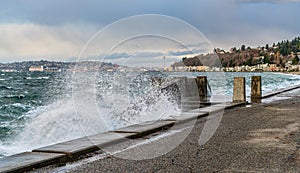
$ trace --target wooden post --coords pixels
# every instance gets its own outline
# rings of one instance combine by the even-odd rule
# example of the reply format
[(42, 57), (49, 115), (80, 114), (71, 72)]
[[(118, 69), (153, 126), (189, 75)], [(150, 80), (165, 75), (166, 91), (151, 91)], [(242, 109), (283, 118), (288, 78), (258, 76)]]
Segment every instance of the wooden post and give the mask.
[(261, 76), (252, 76), (251, 89), (251, 99), (261, 99), (262, 97), (262, 87), (261, 80)]
[(245, 81), (245, 77), (235, 77), (234, 80), (233, 98), (233, 102), (245, 102), (246, 100), (246, 92)]
[(207, 77), (205, 76), (197, 76), (197, 78), (195, 78), (195, 81), (198, 88), (199, 96), (200, 100), (207, 100), (208, 92), (208, 84)]

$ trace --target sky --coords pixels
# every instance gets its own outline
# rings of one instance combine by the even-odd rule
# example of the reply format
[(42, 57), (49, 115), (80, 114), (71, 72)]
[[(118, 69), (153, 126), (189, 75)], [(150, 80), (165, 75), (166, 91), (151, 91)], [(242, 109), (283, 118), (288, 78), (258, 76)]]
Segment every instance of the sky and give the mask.
[[(29, 60), (38, 60), (42, 59), (63, 61), (80, 57), (85, 50), (88, 42), (96, 34), (98, 38), (95, 57), (105, 55), (112, 60), (124, 59), (124, 55), (132, 54), (146, 57), (152, 54), (154, 58), (165, 56), (171, 59), (192, 55), (191, 51), (195, 54), (204, 53), (208, 50), (207, 43), (212, 47), (219, 47), (227, 50), (234, 46), (238, 47), (243, 44), (254, 47), (293, 38), (300, 35), (300, 24), (297, 18), (300, 14), (300, 0), (173, 0), (75, 0), (26, 0), (2, 0), (0, 8), (0, 62), (7, 62)], [(164, 35), (159, 39), (149, 39), (153, 42), (146, 41), (149, 37), (133, 39), (125, 36), (132, 36), (133, 31), (139, 31), (126, 24), (121, 25), (119, 21), (132, 16), (146, 14), (154, 14), (166, 16), (170, 16), (173, 22), (161, 22), (159, 15), (157, 21), (148, 25), (149, 20), (135, 20), (139, 29), (147, 30), (147, 33), (155, 33), (159, 29)], [(109, 28), (114, 31), (105, 36), (101, 36), (101, 31)], [(187, 46), (189, 40), (194, 38), (201, 37), (198, 42), (189, 42), (197, 46)], [(177, 33), (176, 39), (164, 37), (166, 33)], [(122, 41), (121, 38), (127, 38), (127, 41), (123, 41), (121, 46), (111, 40)], [(192, 29), (198, 30), (201, 34), (195, 32), (196, 36), (189, 34)], [(187, 27), (184, 31), (176, 21)], [(134, 52), (137, 44), (144, 45)], [(165, 44), (168, 39), (172, 44)], [(164, 44), (170, 46), (156, 46)], [(139, 27), (144, 25), (149, 27)]]

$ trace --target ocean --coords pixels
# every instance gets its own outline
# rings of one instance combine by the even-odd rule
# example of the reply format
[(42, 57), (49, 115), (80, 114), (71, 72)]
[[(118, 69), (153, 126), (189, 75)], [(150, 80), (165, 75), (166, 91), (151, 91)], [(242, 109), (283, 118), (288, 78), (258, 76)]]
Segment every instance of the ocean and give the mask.
[[(159, 93), (149, 85), (149, 77), (152, 73), (132, 73), (100, 72), (95, 74), (83, 73), (79, 77), (71, 73), (51, 73), (35, 72), (33, 73), (26, 72), (22, 73), (0, 73), (0, 157), (10, 155), (48, 145), (110, 130), (145, 121), (163, 119), (180, 112), (178, 105), (167, 95)], [(207, 75), (210, 86), (212, 95), (225, 95), (230, 98), (233, 92), (233, 77), (242, 76), (246, 77), (246, 84), (247, 96), (250, 96), (251, 76), (259, 75), (262, 76), (263, 87), (263, 93), (269, 92), (289, 86), (300, 85), (300, 76), (277, 73), (221, 73), (213, 72), (209, 73), (193, 72), (178, 72), (174, 73), (159, 73), (162, 77), (170, 78), (176, 76), (180, 76), (195, 77), (199, 75)], [(97, 117), (91, 113), (102, 115)]]

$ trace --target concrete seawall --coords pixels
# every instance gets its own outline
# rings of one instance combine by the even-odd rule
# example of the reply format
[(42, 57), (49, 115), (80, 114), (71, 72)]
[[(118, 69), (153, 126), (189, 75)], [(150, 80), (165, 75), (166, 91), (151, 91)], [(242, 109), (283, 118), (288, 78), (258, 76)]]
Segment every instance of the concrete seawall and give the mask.
[(31, 152), (26, 152), (6, 157), (0, 159), (0, 172), (20, 172), (29, 171), (38, 168), (53, 164), (60, 164), (75, 160), (80, 156), (89, 153), (96, 151), (100, 149), (99, 147), (103, 147), (116, 144), (121, 142), (127, 138), (139, 138), (158, 131), (172, 127), (175, 123), (177, 124), (184, 123), (190, 121), (195, 120), (202, 117), (209, 116), (210, 113), (239, 106), (242, 106), (246, 104), (246, 102), (242, 102), (240, 103), (235, 103), (217, 104), (210, 106), (198, 109), (198, 111), (194, 111), (183, 113), (181, 116), (167, 120), (165, 120), (154, 122), (148, 122), (134, 125), (115, 130), (115, 131), (103, 133), (73, 140), (52, 145), (36, 149)]
[[(215, 112), (240, 106), (245, 106), (247, 102), (228, 102), (224, 103), (210, 103), (209, 106), (202, 107), (185, 112), (181, 116), (164, 120), (152, 122), (147, 122), (126, 127), (109, 132), (99, 134), (77, 139), (48, 146), (36, 149), (31, 152), (26, 152), (6, 157), (0, 159), (0, 172), (20, 172), (29, 171), (38, 168), (54, 164), (62, 164), (76, 160), (81, 156), (99, 150), (103, 147), (117, 144), (127, 139), (138, 138), (163, 130), (170, 128), (176, 124), (181, 124), (201, 118), (206, 117)], [(276, 95), (285, 92), (300, 88), (300, 86), (296, 86), (263, 95), (262, 99)]]
[[(213, 137), (208, 142), (203, 145), (199, 145), (198, 140), (203, 133), (203, 129), (207, 123), (202, 121), (207, 117), (199, 119), (193, 127), (188, 137), (172, 151), (155, 158), (146, 160), (126, 159), (115, 153), (105, 157), (98, 157), (102, 155), (97, 153), (91, 157), (63, 166), (56, 166), (38, 169), (35, 173), (40, 173), (65, 171), (74, 173), (89, 172), (175, 172), (260, 172), (300, 172), (300, 151), (299, 147), (300, 137), (300, 119), (299, 115), (300, 99), (300, 88), (286, 93), (281, 94), (271, 99), (281, 99), (273, 102), (268, 102), (262, 101), (264, 104), (253, 104), (250, 106), (226, 110), (219, 126)], [(148, 146), (152, 146), (154, 151), (161, 144), (169, 138), (176, 139), (181, 133), (171, 134), (172, 130), (167, 132), (162, 131), (148, 136), (141, 140), (142, 143), (151, 140), (150, 145), (143, 144), (134, 148), (130, 147), (125, 151), (121, 151), (125, 156), (140, 150)], [(162, 136), (162, 138), (157, 138), (157, 136)]]

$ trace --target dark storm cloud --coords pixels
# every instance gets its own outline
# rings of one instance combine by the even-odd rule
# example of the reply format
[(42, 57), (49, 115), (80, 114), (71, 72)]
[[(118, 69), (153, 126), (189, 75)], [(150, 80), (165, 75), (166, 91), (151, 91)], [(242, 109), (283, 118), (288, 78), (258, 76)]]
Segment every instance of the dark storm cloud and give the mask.
[(122, 52), (120, 53), (115, 53), (109, 54), (105, 56), (102, 56), (106, 58), (104, 59), (113, 59), (128, 58), (133, 57), (148, 58), (152, 58), (162, 56), (165, 54), (162, 52), (139, 52), (131, 53), (131, 54), (126, 52)]
[(199, 54), (200, 54), (209, 52), (210, 51), (204, 48), (195, 48), (197, 49), (189, 50), (185, 50), (173, 51), (169, 51), (169, 55), (174, 56), (180, 56), (191, 55), (196, 54), (194, 55)]
[(123, 53), (115, 53), (104, 56), (106, 60), (107, 59), (112, 59), (127, 58), (131, 56), (131, 55), (125, 52), (121, 52)]
[(193, 51), (187, 50), (183, 50), (185, 51), (170, 51), (169, 54), (173, 56), (179, 56), (193, 54)]

